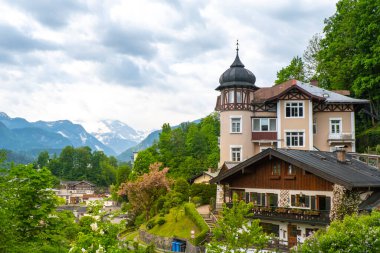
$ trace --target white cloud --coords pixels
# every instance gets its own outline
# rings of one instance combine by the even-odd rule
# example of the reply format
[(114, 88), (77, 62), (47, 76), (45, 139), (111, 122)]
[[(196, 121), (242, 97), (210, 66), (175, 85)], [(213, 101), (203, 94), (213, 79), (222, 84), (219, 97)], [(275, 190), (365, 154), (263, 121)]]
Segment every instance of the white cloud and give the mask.
[(302, 54), (313, 34), (323, 31), (323, 20), (335, 12), (335, 1), (288, 0), (272, 2), (264, 1), (215, 1), (121, 1), (84, 1), (53, 1), (48, 4), (43, 0), (34, 0), (32, 6), (29, 1), (18, 0), (0, 3), (0, 34), (9, 35), (0, 40), (0, 110), (14, 117), (18, 116), (33, 120), (49, 120), (66, 119), (83, 122), (90, 128), (99, 119), (118, 119), (140, 130), (160, 128), (163, 123), (178, 124), (183, 121), (191, 121), (211, 113), (215, 104), (219, 76), (227, 69), (234, 59), (236, 38), (240, 41), (240, 56), (246, 67), (257, 76), (257, 86), (268, 86), (272, 84), (279, 69), (288, 64), (293, 56)]

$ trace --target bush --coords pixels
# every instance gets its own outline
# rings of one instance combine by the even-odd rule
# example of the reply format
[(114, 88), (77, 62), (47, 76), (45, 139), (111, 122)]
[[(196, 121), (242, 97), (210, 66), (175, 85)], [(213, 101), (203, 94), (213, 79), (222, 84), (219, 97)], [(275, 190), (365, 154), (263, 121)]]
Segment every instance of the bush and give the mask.
[(184, 205), (185, 213), (195, 224), (201, 231), (194, 239), (194, 244), (196, 245), (200, 245), (205, 239), (209, 231), (209, 228), (202, 217), (197, 211), (194, 204), (192, 203), (187, 203)]
[(194, 197), (196, 196), (201, 198), (201, 203), (202, 205), (211, 203), (210, 202), (210, 198), (214, 197), (215, 199), (216, 193), (216, 184), (192, 184), (190, 188), (190, 197)]
[(146, 228), (149, 230), (153, 228), (156, 224), (154, 220), (152, 219), (148, 221), (146, 225)]
[(166, 220), (163, 218), (159, 218), (157, 222), (158, 225), (160, 226), (166, 223)]
[(200, 206), (202, 202), (202, 201), (201, 197), (196, 196), (192, 198), (191, 197), (191, 202), (194, 203), (195, 206)]
[(145, 250), (145, 253), (155, 253), (155, 245), (152, 243), (148, 245)]
[(186, 179), (180, 178), (176, 180), (174, 186), (174, 191), (182, 194), (182, 201), (188, 201), (189, 196), (190, 186)]
[(136, 227), (140, 227), (145, 221), (145, 214), (143, 213), (139, 214), (135, 219), (134, 224)]

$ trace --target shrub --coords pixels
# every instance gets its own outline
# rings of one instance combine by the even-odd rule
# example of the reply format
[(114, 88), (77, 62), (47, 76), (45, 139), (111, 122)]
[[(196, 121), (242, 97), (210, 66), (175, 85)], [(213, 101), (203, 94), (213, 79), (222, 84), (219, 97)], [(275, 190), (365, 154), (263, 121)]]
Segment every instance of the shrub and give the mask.
[(159, 218), (157, 222), (158, 225), (160, 226), (166, 223), (166, 220), (163, 218)]
[(201, 198), (201, 204), (209, 204), (210, 202), (210, 198), (214, 197), (215, 199), (216, 193), (216, 184), (192, 184), (190, 188), (190, 197), (194, 197), (196, 196)]
[(145, 214), (143, 213), (139, 214), (135, 219), (134, 224), (136, 227), (140, 227), (145, 221)]
[(195, 206), (200, 206), (202, 202), (202, 201), (201, 197), (196, 196), (192, 198), (191, 197), (191, 202), (194, 203)]
[(176, 180), (174, 186), (174, 191), (182, 194), (182, 201), (188, 201), (189, 196), (190, 186), (186, 179), (180, 178)]
[(155, 245), (152, 243), (148, 245), (145, 250), (145, 253), (155, 253)]
[(154, 220), (152, 219), (148, 221), (146, 225), (146, 228), (149, 230), (153, 228), (156, 224)]
[(209, 231), (209, 228), (202, 217), (197, 211), (194, 204), (192, 203), (187, 203), (184, 205), (185, 213), (195, 224), (201, 231), (194, 239), (194, 244), (196, 245), (200, 245), (205, 239)]

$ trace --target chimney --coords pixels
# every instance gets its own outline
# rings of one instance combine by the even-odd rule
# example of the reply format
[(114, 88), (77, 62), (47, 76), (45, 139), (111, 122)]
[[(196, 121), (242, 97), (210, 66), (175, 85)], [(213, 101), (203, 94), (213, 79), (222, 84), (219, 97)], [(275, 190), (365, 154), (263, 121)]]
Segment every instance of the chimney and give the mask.
[(319, 85), (318, 80), (311, 80), (310, 83), (312, 85), (318, 87)]
[(346, 152), (345, 148), (348, 146), (343, 145), (345, 146), (337, 146), (336, 152), (337, 160), (338, 162), (345, 163), (346, 161)]

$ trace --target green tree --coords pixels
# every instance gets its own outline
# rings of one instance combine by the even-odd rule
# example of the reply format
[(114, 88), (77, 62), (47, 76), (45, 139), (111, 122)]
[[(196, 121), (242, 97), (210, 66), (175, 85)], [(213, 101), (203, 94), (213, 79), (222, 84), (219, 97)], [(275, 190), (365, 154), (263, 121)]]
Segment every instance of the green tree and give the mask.
[(380, 111), (380, 15), (379, 0), (341, 0), (336, 5), (337, 9), (334, 15), (325, 20), (324, 32), (325, 36), (320, 43), (321, 48), (317, 56), (318, 62), (319, 81), (324, 87), (332, 89), (347, 89), (353, 91), (356, 97), (371, 99), (371, 110), (367, 113), (371, 115), (374, 125), (375, 119), (379, 121)]
[(301, 57), (297, 56), (291, 60), (291, 61), (289, 65), (283, 68), (279, 71), (277, 73), (277, 79), (275, 80), (275, 84), (279, 84), (289, 80), (291, 79), (295, 79), (303, 82), (307, 81), (306, 78), (304, 67), (304, 63)]
[(238, 202), (236, 196), (234, 196), (233, 205), (229, 209), (225, 204), (222, 211), (222, 217), (218, 222), (213, 232), (212, 241), (207, 247), (207, 252), (224, 252), (229, 253), (246, 252), (250, 249), (254, 248), (256, 252), (260, 252), (265, 246), (268, 243), (269, 239), (263, 231), (258, 219), (253, 219), (251, 220), (247, 218), (250, 214), (252, 207), (252, 203), (247, 204), (242, 201)]
[(320, 42), (322, 38), (320, 34), (316, 33), (309, 41), (309, 43), (303, 55), (304, 69), (305, 75), (307, 80), (318, 80), (318, 72), (317, 74), (318, 61), (317, 56), (320, 50), (321, 46), (320, 47)]
[(152, 164), (157, 161), (153, 154), (152, 155), (151, 149), (147, 149), (139, 152), (133, 166), (133, 171), (137, 176), (142, 175), (145, 173), (149, 172), (149, 168), (150, 164)]
[(378, 238), (380, 237), (380, 212), (375, 211), (367, 215), (358, 215), (346, 216), (343, 221), (335, 221), (331, 223), (327, 230), (319, 230), (315, 234), (305, 241), (298, 251), (303, 253), (314, 252), (364, 252), (371, 253), (380, 252), (380, 242)]
[(49, 153), (46, 151), (42, 151), (44, 152), (41, 152), (38, 156), (36, 163), (37, 167), (40, 168), (47, 166), (49, 162)]

